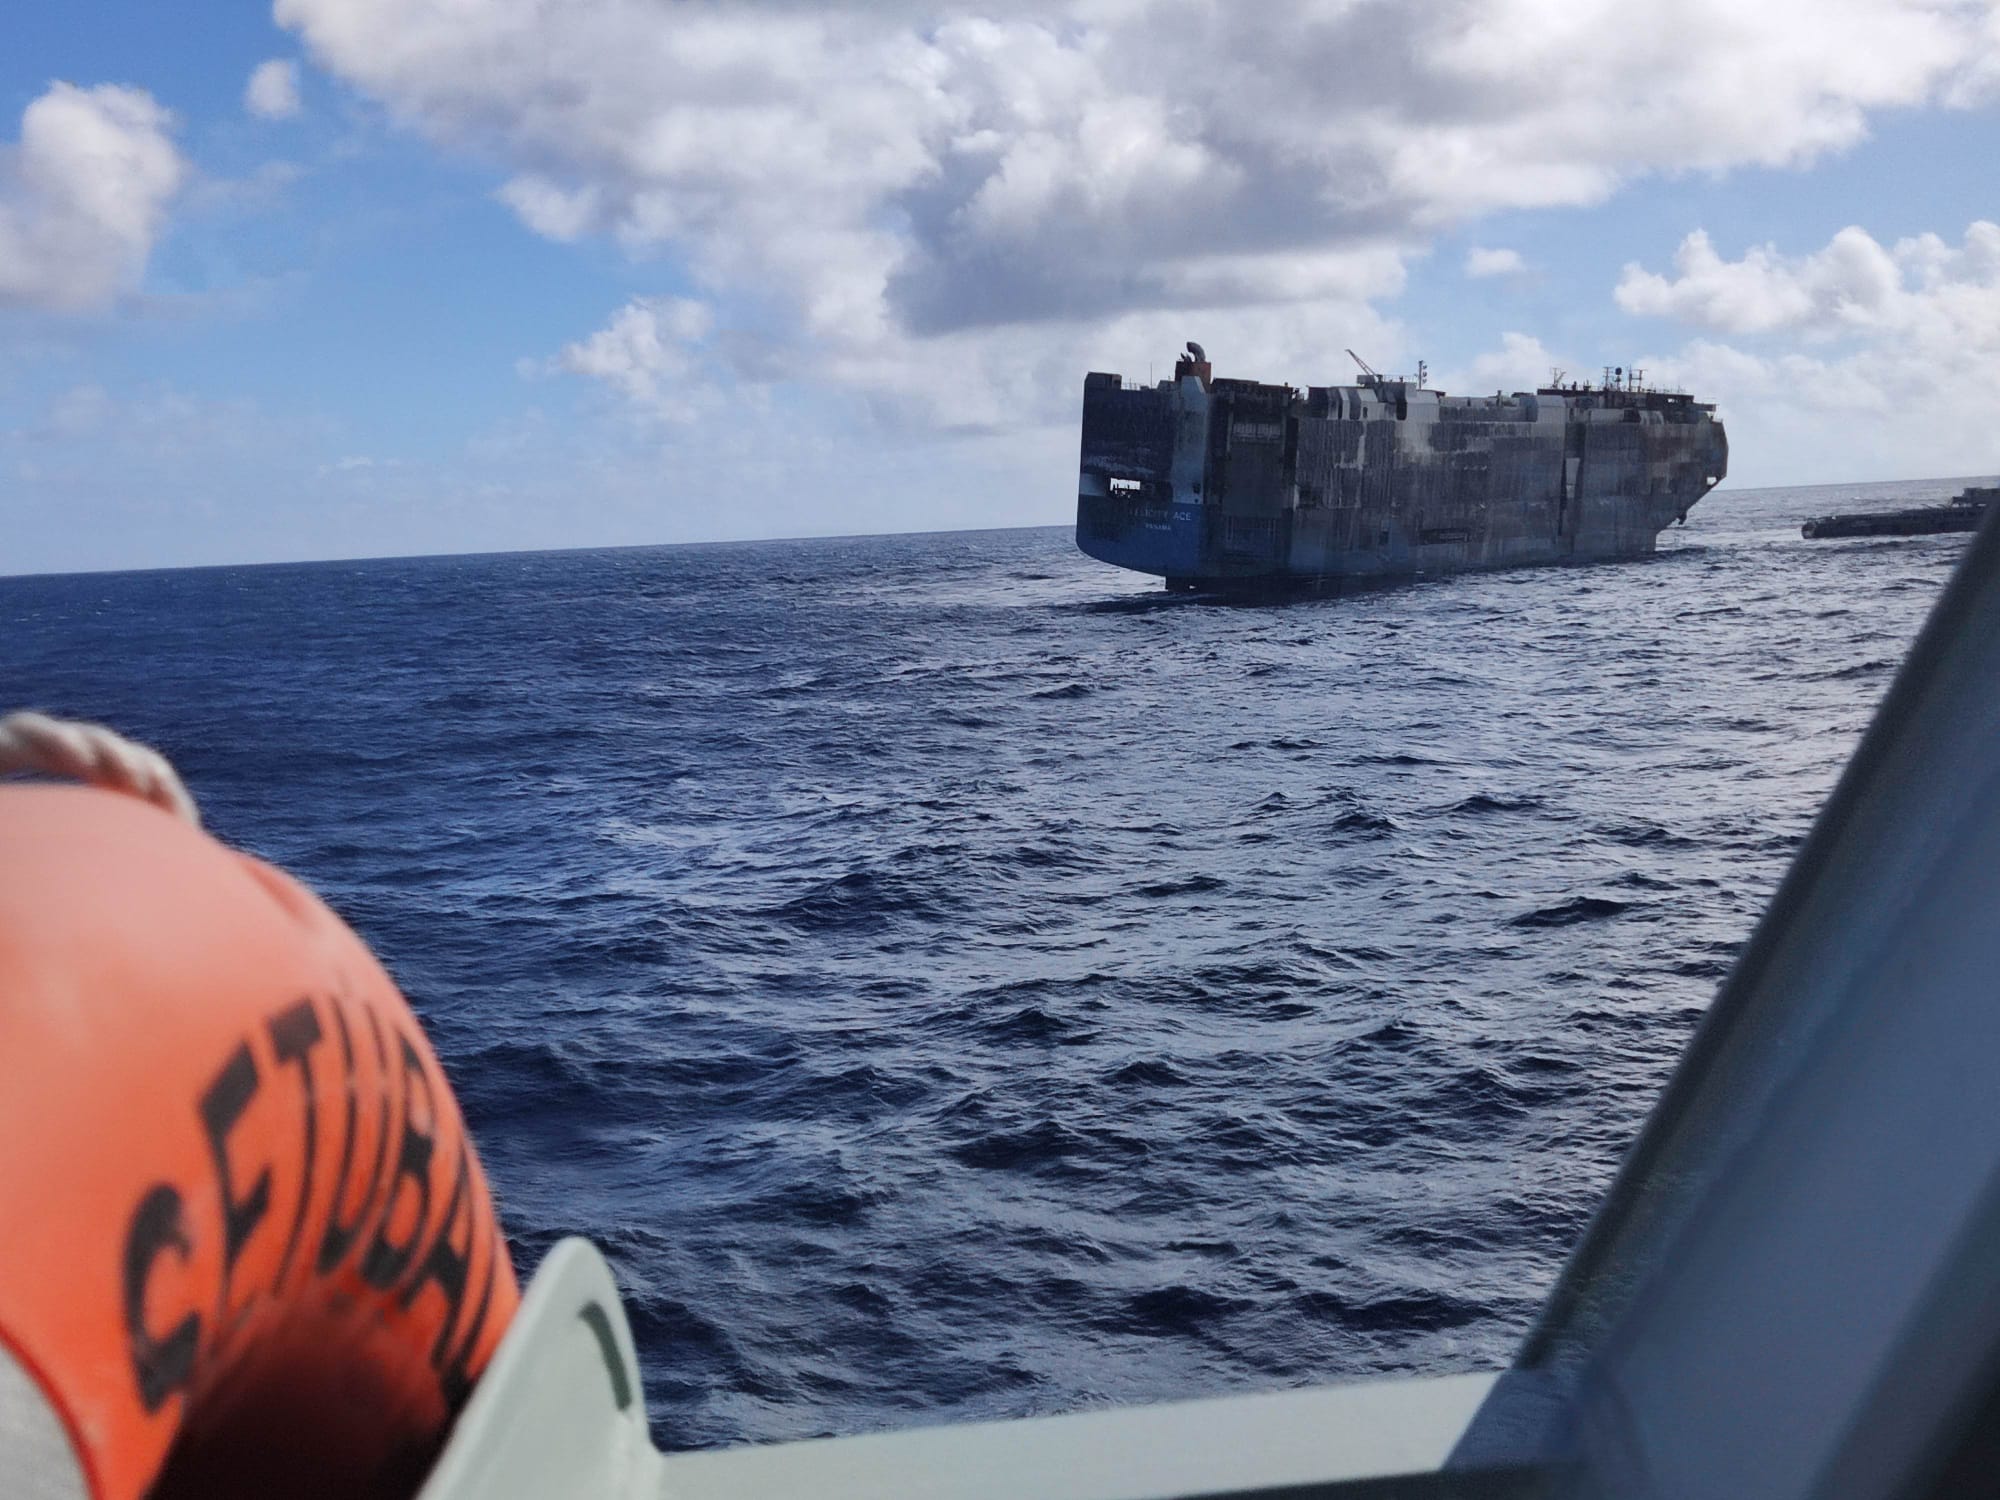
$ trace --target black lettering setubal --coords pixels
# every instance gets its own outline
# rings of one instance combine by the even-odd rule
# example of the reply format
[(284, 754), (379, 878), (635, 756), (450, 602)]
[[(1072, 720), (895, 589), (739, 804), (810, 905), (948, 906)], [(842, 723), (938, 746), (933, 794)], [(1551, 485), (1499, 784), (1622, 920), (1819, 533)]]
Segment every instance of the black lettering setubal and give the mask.
[(296, 1208), (273, 1285), (281, 1288), (289, 1272), (312, 1195), (317, 1144), (317, 1110), (310, 1050), (322, 1040), (324, 1034), (311, 998), (305, 998), (269, 1019), (268, 1030), (279, 1063), (297, 1063), (303, 1091), (303, 1142), (301, 1172)]
[(123, 1256), (124, 1317), (135, 1378), (142, 1404), (148, 1413), (156, 1412), (173, 1393), (190, 1386), (202, 1326), (198, 1314), (189, 1313), (162, 1337), (150, 1332), (145, 1321), (146, 1290), (152, 1265), (160, 1254), (172, 1248), (184, 1262), (192, 1255), (192, 1245), (185, 1227), (181, 1195), (174, 1187), (163, 1183), (152, 1186), (140, 1201), (129, 1226)]
[[(465, 1301), (475, 1237), (468, 1186), (470, 1174), (469, 1147), (461, 1135), (453, 1189), (435, 1235), (416, 1272), (399, 1295), (399, 1305), (406, 1310), (429, 1283), (435, 1283), (446, 1300), (445, 1314), (429, 1356), (433, 1369), (441, 1371)], [(463, 1249), (452, 1244), (453, 1232), (463, 1221)]]
[(375, 1047), (380, 1108), (373, 1163), (364, 1180), (364, 1192), (352, 1218), (343, 1224), (340, 1216), (348, 1191), (348, 1178), (357, 1131), (355, 1058), (348, 1023), (338, 998), (332, 1008), (341, 1043), (347, 1105), (345, 1138), (335, 1191), (329, 1210), (327, 1225), (315, 1259), (315, 1272), (323, 1276), (329, 1273), (347, 1253), (365, 1221), (382, 1175), (391, 1133), (391, 1096), (389, 1087), (387, 1054), (373, 1010), (363, 1009)]
[[(430, 1173), (434, 1151), (435, 1109), (428, 1080), (423, 1071), (420, 1056), (406, 1037), (397, 1033), (406, 1084), (401, 1136), (394, 1164), (394, 1177), (373, 1238), (362, 1258), (360, 1269), (363, 1279), (379, 1290), (388, 1290), (401, 1278), (413, 1259), (429, 1215), (431, 1194)], [(398, 1246), (389, 1237), (406, 1181), (415, 1195), (416, 1209), (407, 1240)], [(424, 1099), (423, 1118), (419, 1123), (416, 1096), (420, 1091)]]
[(247, 1043), (240, 1043), (201, 1098), (199, 1112), (208, 1137), (224, 1214), (224, 1257), (220, 1305), (227, 1308), (230, 1276), (247, 1240), (269, 1209), (271, 1175), (268, 1165), (260, 1171), (247, 1196), (235, 1197), (228, 1158), (227, 1135), (241, 1118), (257, 1092), (259, 1082), (255, 1064)]

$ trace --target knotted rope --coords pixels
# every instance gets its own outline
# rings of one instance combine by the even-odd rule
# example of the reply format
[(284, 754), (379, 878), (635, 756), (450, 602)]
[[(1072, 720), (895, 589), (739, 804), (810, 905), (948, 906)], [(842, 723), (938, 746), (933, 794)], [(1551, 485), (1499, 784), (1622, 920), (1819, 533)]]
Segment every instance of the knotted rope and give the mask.
[(193, 800), (171, 764), (156, 751), (129, 740), (98, 724), (56, 719), (25, 710), (0, 718), (0, 774), (29, 773), (65, 778), (139, 797), (199, 827), (200, 818)]

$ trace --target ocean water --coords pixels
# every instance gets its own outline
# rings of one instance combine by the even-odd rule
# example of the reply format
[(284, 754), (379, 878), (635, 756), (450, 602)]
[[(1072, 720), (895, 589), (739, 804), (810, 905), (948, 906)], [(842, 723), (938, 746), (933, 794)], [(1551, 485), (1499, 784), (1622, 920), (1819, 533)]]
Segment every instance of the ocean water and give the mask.
[(307, 878), (370, 940), (416, 1004), (462, 1097), (524, 1270), (562, 1233), (589, 1234), (614, 1261), (642, 1352), (656, 1436), (670, 1448), (724, 1444), (1503, 1364), (1862, 729), (1965, 539), (1804, 543), (1804, 515), (1944, 497), (1945, 482), (1714, 494), (1647, 562), (1427, 580), (1344, 598), (1236, 607), (1186, 600), (1080, 557), (1063, 529), (0, 580), (0, 703), (99, 719), (160, 745), (182, 767), (215, 832)]

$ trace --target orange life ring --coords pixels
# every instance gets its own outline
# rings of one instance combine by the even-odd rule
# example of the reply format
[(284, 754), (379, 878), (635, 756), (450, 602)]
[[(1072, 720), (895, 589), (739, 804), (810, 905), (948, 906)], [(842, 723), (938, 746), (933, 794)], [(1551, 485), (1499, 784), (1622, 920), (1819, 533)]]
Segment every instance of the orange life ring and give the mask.
[(0, 1341), (61, 1419), (94, 1500), (185, 1494), (384, 1495), (412, 1490), (518, 1304), (518, 1287), (483, 1174), (444, 1076), (406, 1002), (355, 934), (300, 884), (135, 798), (83, 787), (0, 786)]

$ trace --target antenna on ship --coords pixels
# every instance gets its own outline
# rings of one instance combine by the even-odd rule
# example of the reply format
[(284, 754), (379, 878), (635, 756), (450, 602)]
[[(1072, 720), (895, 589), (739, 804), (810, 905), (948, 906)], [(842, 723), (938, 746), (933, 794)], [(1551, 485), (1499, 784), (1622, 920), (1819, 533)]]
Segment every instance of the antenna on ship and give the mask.
[(1417, 385), (1420, 390), (1425, 388), (1428, 376), (1428, 367), (1426, 361), (1419, 359), (1417, 369)]

